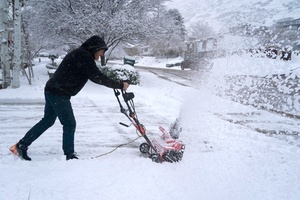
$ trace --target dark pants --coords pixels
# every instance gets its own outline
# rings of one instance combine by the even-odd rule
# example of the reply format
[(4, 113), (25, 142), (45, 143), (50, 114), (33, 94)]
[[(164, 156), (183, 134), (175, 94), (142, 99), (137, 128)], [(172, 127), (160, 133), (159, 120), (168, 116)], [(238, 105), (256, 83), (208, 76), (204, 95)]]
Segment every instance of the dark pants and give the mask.
[(45, 94), (45, 102), (46, 100), (44, 111), (44, 117), (34, 126), (30, 129), (20, 141), (21, 144), (28, 146), (33, 142), (49, 128), (54, 124), (57, 117), (59, 118), (60, 122), (63, 126), (63, 145), (62, 147), (65, 155), (68, 155), (74, 153), (74, 135), (76, 127), (76, 123), (71, 104), (69, 96), (62, 96), (56, 95), (50, 92), (46, 91)]

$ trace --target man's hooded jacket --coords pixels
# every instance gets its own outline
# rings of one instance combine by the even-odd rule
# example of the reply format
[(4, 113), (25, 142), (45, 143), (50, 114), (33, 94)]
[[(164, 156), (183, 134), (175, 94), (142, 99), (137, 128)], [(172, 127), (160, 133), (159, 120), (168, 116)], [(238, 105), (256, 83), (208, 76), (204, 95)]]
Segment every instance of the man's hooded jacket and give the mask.
[(90, 80), (98, 84), (104, 85), (111, 88), (116, 88), (123, 89), (123, 83), (121, 82), (115, 81), (109, 78), (100, 71), (96, 65), (94, 58), (95, 53), (100, 50), (106, 50), (108, 49), (103, 39), (98, 36), (93, 36), (83, 43), (79, 48), (72, 51), (66, 55), (51, 78), (47, 82), (45, 87), (45, 91), (49, 91), (53, 93), (58, 95), (73, 96), (77, 94), (81, 90), (88, 80)]

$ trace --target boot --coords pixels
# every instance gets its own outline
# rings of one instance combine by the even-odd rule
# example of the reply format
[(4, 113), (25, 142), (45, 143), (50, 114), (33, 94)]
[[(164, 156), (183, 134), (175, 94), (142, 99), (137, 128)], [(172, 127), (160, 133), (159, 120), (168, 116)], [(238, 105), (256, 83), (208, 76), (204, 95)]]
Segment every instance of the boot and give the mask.
[(66, 155), (66, 160), (74, 159), (78, 159), (77, 154), (75, 153), (73, 153), (69, 155)]
[(25, 146), (19, 143), (16, 144), (10, 147), (10, 151), (14, 154), (20, 157), (25, 160), (30, 161), (31, 161), (31, 159), (27, 154), (28, 147)]

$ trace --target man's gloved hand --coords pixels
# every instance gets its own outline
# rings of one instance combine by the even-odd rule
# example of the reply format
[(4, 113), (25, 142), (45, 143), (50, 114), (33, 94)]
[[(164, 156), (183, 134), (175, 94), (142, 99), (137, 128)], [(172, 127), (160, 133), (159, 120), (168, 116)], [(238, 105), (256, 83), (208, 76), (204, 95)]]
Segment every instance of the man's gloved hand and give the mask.
[(124, 81), (123, 84), (123, 90), (127, 90), (128, 86), (129, 88), (130, 82), (131, 81)]

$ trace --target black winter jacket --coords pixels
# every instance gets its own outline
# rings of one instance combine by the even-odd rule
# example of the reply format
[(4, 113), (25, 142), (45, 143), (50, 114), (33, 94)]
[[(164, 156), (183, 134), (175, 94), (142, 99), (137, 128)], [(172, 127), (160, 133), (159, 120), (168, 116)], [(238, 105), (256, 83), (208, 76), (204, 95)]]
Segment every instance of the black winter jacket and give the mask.
[(98, 84), (104, 85), (111, 88), (115, 88), (122, 89), (124, 83), (115, 81), (109, 78), (100, 71), (96, 65), (94, 60), (94, 56), (97, 51), (101, 49), (107, 50), (107, 47), (103, 39), (97, 36), (93, 36), (81, 45), (79, 48), (72, 51), (66, 55), (51, 78), (47, 82), (45, 87), (45, 91), (49, 91), (55, 94), (59, 95), (74, 96), (81, 90), (88, 80), (90, 80)]

